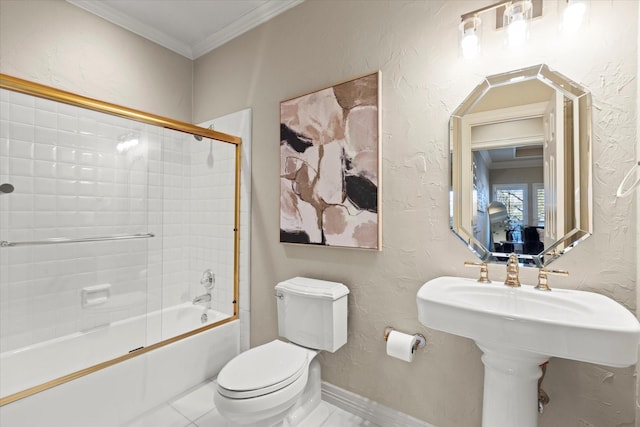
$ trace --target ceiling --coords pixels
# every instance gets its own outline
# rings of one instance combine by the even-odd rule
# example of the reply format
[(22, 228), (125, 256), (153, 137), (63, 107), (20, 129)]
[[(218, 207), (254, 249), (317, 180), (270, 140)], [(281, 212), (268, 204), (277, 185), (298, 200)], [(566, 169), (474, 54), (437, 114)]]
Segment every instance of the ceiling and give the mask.
[(130, 0), (66, 0), (70, 3), (169, 49), (190, 59), (195, 59), (199, 57), (300, 3), (305, 0)]

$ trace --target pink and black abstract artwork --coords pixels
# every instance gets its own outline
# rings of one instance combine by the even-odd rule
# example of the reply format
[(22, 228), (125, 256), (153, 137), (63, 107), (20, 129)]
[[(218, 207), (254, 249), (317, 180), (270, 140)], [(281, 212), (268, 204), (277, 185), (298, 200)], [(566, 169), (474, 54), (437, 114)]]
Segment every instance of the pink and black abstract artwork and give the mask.
[(380, 214), (380, 128), (379, 85), (380, 73), (376, 72), (344, 83), (281, 102), (280, 145), (280, 242), (366, 249), (381, 249)]

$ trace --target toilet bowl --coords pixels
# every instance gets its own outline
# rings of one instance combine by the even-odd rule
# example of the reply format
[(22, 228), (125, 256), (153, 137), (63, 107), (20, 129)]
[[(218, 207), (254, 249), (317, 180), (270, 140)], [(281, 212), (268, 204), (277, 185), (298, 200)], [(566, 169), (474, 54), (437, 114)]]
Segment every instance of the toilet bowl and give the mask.
[(321, 351), (335, 351), (347, 342), (347, 300), (348, 288), (340, 283), (297, 277), (278, 284), (276, 288), (279, 334), (290, 342), (275, 340), (241, 353), (225, 365), (219, 373), (214, 401), (218, 412), (233, 424), (256, 427), (289, 426), (302, 425), (302, 420), (319, 405), (321, 393), (320, 365), (315, 356)]
[[(221, 415), (233, 422), (240, 425), (270, 426), (284, 419), (287, 414), (299, 400), (309, 385), (309, 368), (318, 352), (279, 340), (275, 340), (266, 344), (248, 350), (230, 361), (221, 371), (217, 379), (218, 386), (214, 398), (215, 405)], [(313, 381), (318, 382), (317, 387), (319, 393), (319, 381)]]

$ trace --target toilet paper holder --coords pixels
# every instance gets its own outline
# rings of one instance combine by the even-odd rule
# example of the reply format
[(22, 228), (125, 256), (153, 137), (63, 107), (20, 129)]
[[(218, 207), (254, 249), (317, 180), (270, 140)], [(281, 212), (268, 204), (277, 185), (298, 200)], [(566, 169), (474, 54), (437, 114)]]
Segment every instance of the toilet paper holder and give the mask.
[[(412, 335), (416, 338), (416, 341), (412, 349), (412, 353), (416, 351), (419, 348), (423, 348), (426, 344), (426, 339), (424, 335), (417, 333)], [(390, 333), (395, 330), (393, 327), (387, 326), (384, 330), (384, 340), (387, 341)]]

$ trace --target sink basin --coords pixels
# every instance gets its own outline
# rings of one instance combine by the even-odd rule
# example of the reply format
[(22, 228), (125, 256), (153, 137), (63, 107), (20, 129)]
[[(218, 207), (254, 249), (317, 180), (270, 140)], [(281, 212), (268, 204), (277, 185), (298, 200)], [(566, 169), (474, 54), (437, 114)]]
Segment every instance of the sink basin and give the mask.
[(418, 321), (430, 328), (473, 339), (483, 353), (482, 360), (485, 368), (483, 406), (483, 427), (504, 426), (537, 427), (538, 379), (541, 375), (540, 365), (553, 356), (617, 367), (630, 366), (636, 364), (640, 339), (640, 324), (630, 311), (610, 298), (596, 293), (573, 290), (554, 289), (550, 292), (537, 290), (527, 284), (514, 289), (499, 282), (484, 284), (472, 279), (453, 277), (440, 277), (425, 283), (417, 293)]
[(518, 288), (511, 288), (499, 282), (484, 284), (471, 279), (452, 277), (441, 277), (430, 281), (421, 287), (417, 295), (419, 322), (428, 327), (472, 339), (481, 344), (496, 344), (549, 357), (553, 356), (617, 367), (631, 366), (637, 362), (637, 350), (640, 339), (640, 324), (630, 311), (610, 298), (596, 293), (572, 290), (554, 289), (550, 292), (538, 291), (531, 286), (523, 285)]

